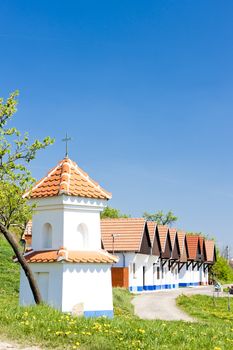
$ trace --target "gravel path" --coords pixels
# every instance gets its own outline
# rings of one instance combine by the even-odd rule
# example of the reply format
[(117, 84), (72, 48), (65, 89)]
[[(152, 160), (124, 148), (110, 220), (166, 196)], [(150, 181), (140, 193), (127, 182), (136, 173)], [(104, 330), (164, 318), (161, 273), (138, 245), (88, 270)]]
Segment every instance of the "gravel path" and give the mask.
[(189, 295), (198, 294), (213, 295), (213, 286), (201, 286), (203, 287), (185, 288), (180, 288), (176, 290), (172, 290), (153, 292), (148, 292), (138, 295), (134, 298), (132, 302), (135, 308), (135, 314), (143, 319), (149, 319), (172, 320), (180, 320), (192, 322), (196, 321), (192, 317), (188, 315), (176, 306), (176, 299), (180, 294)]

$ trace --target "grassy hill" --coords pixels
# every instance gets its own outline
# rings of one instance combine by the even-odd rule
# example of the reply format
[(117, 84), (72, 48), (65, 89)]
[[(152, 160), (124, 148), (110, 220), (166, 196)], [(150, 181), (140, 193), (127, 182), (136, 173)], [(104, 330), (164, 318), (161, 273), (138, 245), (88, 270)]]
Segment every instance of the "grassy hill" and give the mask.
[(131, 296), (126, 290), (114, 289), (114, 300), (115, 316), (113, 320), (102, 318), (95, 319), (73, 318), (67, 314), (63, 314), (45, 305), (41, 306), (23, 308), (18, 306), (19, 271), (19, 267), (11, 261), (12, 253), (4, 239), (0, 237), (0, 335), (26, 344), (36, 344), (46, 349), (80, 349), (84, 350), (143, 349), (149, 350), (160, 349), (217, 350), (233, 349), (233, 313), (227, 311), (227, 303), (225, 299), (218, 299), (214, 308), (212, 298), (204, 296), (197, 296), (189, 297), (181, 296), (178, 300), (179, 306), (201, 321), (194, 323), (155, 321), (143, 321), (133, 315), (133, 308), (130, 302)]

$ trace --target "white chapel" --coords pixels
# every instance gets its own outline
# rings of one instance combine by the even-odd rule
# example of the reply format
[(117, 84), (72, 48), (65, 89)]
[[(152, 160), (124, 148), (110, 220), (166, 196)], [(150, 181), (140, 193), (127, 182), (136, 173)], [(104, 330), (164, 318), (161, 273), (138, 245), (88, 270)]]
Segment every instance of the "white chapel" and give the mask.
[[(94, 181), (74, 162), (66, 156), (42, 179), (25, 195), (31, 205), (36, 204), (33, 210), (32, 229), (32, 250), (26, 253), (25, 257), (31, 268), (37, 280), (44, 301), (50, 305), (64, 312), (74, 312), (87, 317), (104, 316), (113, 317), (112, 285), (111, 276), (111, 267), (118, 259), (101, 248), (100, 213), (106, 205), (107, 200), (111, 198), (111, 194), (102, 188)], [(21, 269), (20, 288), (20, 305), (33, 305), (34, 301), (26, 276)]]

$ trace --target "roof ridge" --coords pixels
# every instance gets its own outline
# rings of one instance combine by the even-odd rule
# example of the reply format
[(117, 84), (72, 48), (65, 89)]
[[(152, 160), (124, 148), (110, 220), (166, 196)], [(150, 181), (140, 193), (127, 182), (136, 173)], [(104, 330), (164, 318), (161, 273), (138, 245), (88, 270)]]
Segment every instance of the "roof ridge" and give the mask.
[(100, 183), (95, 182), (87, 173), (86, 177), (83, 172), (84, 172), (83, 169), (78, 166), (77, 163), (73, 162), (73, 165), (75, 168), (79, 173), (82, 177), (83, 177), (90, 183), (94, 186), (98, 188), (102, 193), (102, 194), (106, 195), (106, 193), (109, 197), (109, 199), (112, 197), (110, 192), (107, 191), (102, 188), (99, 184)]

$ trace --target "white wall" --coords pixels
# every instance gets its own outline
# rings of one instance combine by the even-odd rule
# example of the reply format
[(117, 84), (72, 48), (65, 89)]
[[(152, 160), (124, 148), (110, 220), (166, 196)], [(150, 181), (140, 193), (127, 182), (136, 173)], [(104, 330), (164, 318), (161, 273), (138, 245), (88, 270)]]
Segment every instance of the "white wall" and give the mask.
[[(33, 204), (36, 203), (36, 207), (33, 211), (32, 229), (33, 233), (32, 238), (32, 248), (35, 250), (41, 250), (46, 248), (43, 245), (43, 229), (45, 224), (49, 223), (52, 227), (52, 245), (51, 249), (59, 249), (60, 247), (64, 247), (69, 250), (97, 250), (101, 248), (100, 214), (106, 205), (107, 201), (105, 200), (96, 200), (62, 195), (55, 197), (43, 198), (29, 201)], [(87, 229), (87, 239), (88, 245), (84, 247), (79, 244), (80, 240), (78, 237), (78, 228), (80, 224), (84, 224)]]
[(113, 309), (111, 274), (111, 264), (63, 264), (63, 269), (64, 273), (63, 278), (63, 288), (62, 311), (72, 311), (75, 305), (83, 303), (85, 312), (90, 311), (99, 311), (103, 310), (112, 311)]
[[(62, 283), (63, 265), (58, 263), (31, 263), (30, 266), (36, 278), (38, 272), (49, 272), (48, 281), (48, 298), (47, 303), (56, 308), (61, 310), (62, 300)], [(34, 304), (34, 300), (28, 281), (24, 272), (21, 267), (20, 274), (20, 305), (30, 305)]]

